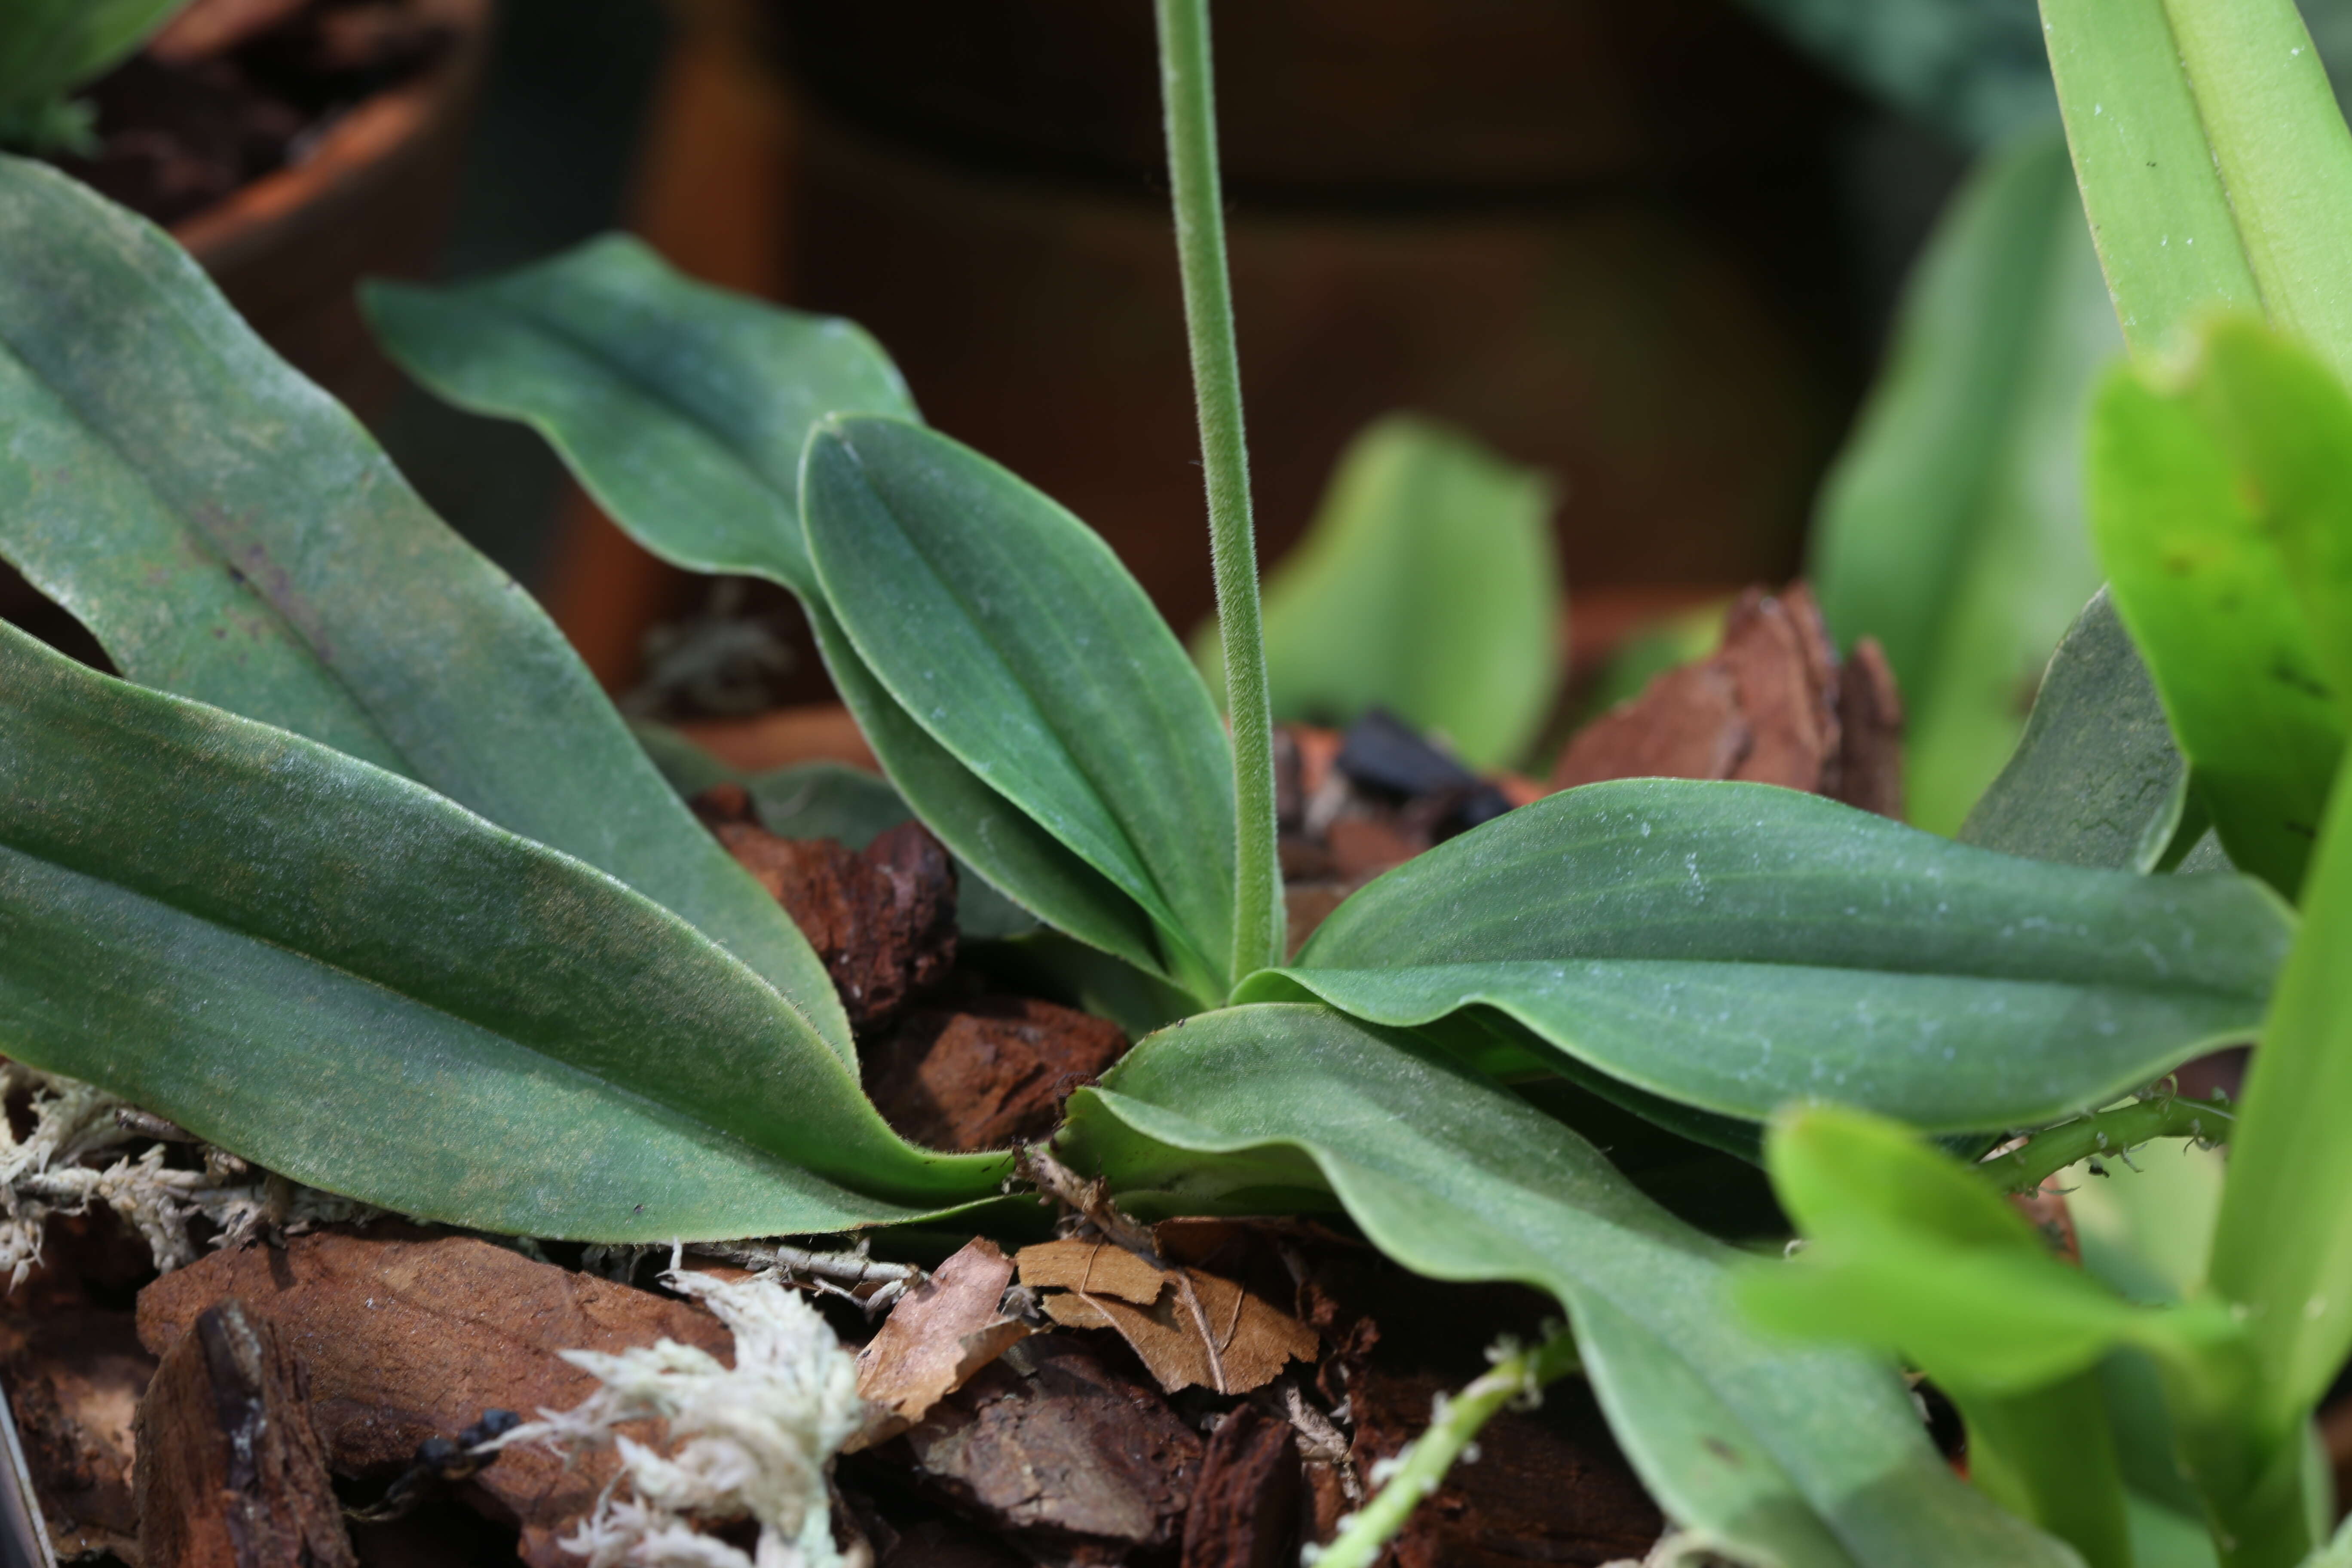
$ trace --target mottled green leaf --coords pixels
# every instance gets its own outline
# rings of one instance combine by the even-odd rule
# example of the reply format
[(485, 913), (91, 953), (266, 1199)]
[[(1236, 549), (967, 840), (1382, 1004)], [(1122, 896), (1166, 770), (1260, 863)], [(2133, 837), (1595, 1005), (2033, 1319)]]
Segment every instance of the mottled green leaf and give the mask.
[[(1552, 488), (1538, 473), (1507, 463), (1464, 434), (1417, 417), (1391, 415), (1363, 430), (1342, 456), (1307, 533), (1269, 573), (1265, 584), (1264, 637), (1275, 718), (1345, 726), (1374, 706), (1387, 708), (1420, 729), (1440, 732), (1474, 766), (1496, 769), (1519, 763), (1549, 710), (1562, 668), (1562, 584), (1551, 530)], [(1213, 619), (1194, 638), (1194, 655), (1213, 692), (1223, 690), (1221, 647)]]
[(1929, 1568), (2073, 1563), (2073, 1555), (1971, 1494), (1938, 1461), (1889, 1368), (1850, 1354), (1776, 1346), (1742, 1325), (1725, 1291), (1734, 1251), (1678, 1222), (1639, 1194), (1583, 1139), (1427, 1044), (1311, 1007), (1245, 1007), (1196, 1016), (1144, 1042), (1096, 1089), (1078, 1092), (1066, 1137), (1073, 1156), (1106, 1171), (1117, 1189), (1196, 1204), (1235, 1184), (1328, 1186), (1375, 1245), (1409, 1268), (1446, 1280), (1514, 1280), (1552, 1291), (1570, 1310), (1587, 1373), (1626, 1455), (1675, 1520), (1725, 1540), (1734, 1551), (1798, 1568)]
[(1005, 1170), (1001, 1158), (928, 1154), (899, 1141), (862, 1098), (851, 1068), (761, 978), (675, 916), (583, 862), (506, 832), (421, 786), (282, 731), (99, 676), (0, 627), (0, 1047), (13, 1058), (97, 1084), (293, 1179), (427, 1218), (508, 1233), (617, 1242), (819, 1231), (917, 1216), (988, 1196)]
[(1234, 890), (1233, 787), (1229, 747), (1205, 688), (1147, 598), (1097, 535), (1050, 500), (970, 449), (908, 422), (868, 416), (835, 416), (815, 430), (803, 468), (803, 514), (812, 557), (836, 621), (877, 683), (930, 739), (1150, 915), (1168, 973), (1204, 1000), (1226, 991)]
[[(2344, 636), (2331, 622), (2352, 603), (2352, 563), (2319, 542), (2352, 522), (2352, 409), (2320, 366), (2289, 382), (2277, 374), (2294, 358), (2253, 322), (2218, 322), (2185, 375), (2160, 383), (2122, 368), (2102, 393), (2091, 437), (2092, 522), (2117, 610), (2145, 659), (2203, 803), (2232, 861), (2294, 895), (2346, 740), (2346, 716), (2315, 629), (2326, 624), (2332, 650)], [(2309, 542), (2291, 556), (2289, 540)]]
[(524, 592), (432, 515), (350, 415), (278, 360), (165, 235), (40, 164), (0, 159), (0, 553), (89, 627), (129, 678), (289, 730), (419, 781), (495, 823), (595, 865), (685, 916), (767, 977), (847, 1056), (849, 1027), (829, 981), (797, 928), (694, 820), (660, 780), (578, 657)]
[(1252, 977), (1236, 1000), (1276, 1000), (1306, 992), (1377, 1023), (1413, 1026), (1475, 1005), (1505, 1015), (1554, 1047), (1635, 1088), (1715, 1113), (1759, 1121), (1790, 1099), (1834, 1098), (1940, 1131), (2032, 1125), (2099, 1104), (2215, 1045), (2251, 1035), (2290, 939), (2290, 917), (2265, 888), (2234, 874), (2154, 879), (2050, 864), (1973, 849), (1819, 797), (1763, 785), (1642, 779), (1580, 787), (1521, 808), (1399, 867), (1352, 896), (1315, 932), (1293, 967)]
[(2155, 869), (2175, 842), (2189, 798), (2189, 768), (2176, 745), (2148, 672), (2117, 616), (2109, 592), (2103, 586), (2074, 621), (2053, 655), (2024, 734), (2004, 769), (1968, 816), (1959, 841), (2001, 852), (2081, 866), (2146, 872)]
[(2037, 678), (2061, 634), (2099, 580), (2081, 515), (2082, 428), (2095, 371), (2122, 349), (2061, 141), (2053, 128), (1984, 161), (1953, 200), (1909, 282), (1887, 361), (1854, 431), (1822, 489), (1808, 571), (1831, 628), (1843, 645), (1867, 635), (1879, 639), (1901, 684), (1907, 715), (1905, 787), (1908, 818), (1931, 831), (1952, 833), (2016, 744)]

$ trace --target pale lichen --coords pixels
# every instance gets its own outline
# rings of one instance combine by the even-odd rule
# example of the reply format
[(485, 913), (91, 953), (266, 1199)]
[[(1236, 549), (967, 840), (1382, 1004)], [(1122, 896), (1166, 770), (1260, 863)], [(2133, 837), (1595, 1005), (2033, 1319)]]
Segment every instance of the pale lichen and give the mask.
[[(315, 1223), (365, 1218), (378, 1212), (368, 1206), (272, 1178), (226, 1152), (196, 1143), (198, 1168), (171, 1166), (164, 1144), (154, 1141), (129, 1103), (79, 1081), (0, 1059), (0, 1101), (23, 1101), (33, 1126), (21, 1140), (7, 1116), (0, 1115), (0, 1267), (12, 1291), (39, 1263), (50, 1220), (88, 1213), (97, 1204), (110, 1208), (148, 1244), (158, 1269), (166, 1272), (194, 1261), (199, 1253), (191, 1227), (200, 1218), (215, 1227), (215, 1245), (241, 1239), (268, 1221), (295, 1231)], [(134, 1156), (127, 1147), (144, 1141), (149, 1146)]]
[[(771, 1273), (730, 1281), (684, 1270), (676, 1256), (664, 1282), (709, 1307), (735, 1337), (732, 1368), (703, 1351), (668, 1340), (615, 1353), (567, 1350), (563, 1358), (595, 1376), (602, 1387), (568, 1411), (549, 1411), (484, 1447), (536, 1440), (563, 1451), (614, 1445), (621, 1468), (590, 1516), (562, 1543), (594, 1568), (839, 1568), (845, 1559), (835, 1543), (830, 1501), (832, 1460), (863, 1420), (855, 1362), (817, 1311)], [(760, 1527), (752, 1554), (695, 1528), (748, 1519)], [(667, 1423), (667, 1438), (660, 1447), (620, 1434), (616, 1427), (648, 1418)]]

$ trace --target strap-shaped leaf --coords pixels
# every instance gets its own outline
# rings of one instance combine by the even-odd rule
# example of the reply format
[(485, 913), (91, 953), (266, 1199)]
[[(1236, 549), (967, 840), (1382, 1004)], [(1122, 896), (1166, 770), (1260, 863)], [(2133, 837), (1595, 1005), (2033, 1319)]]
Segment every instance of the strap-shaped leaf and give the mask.
[(1969, 815), (1959, 840), (2005, 853), (2077, 865), (2147, 872), (2160, 864), (2182, 824), (2189, 794), (2189, 767), (2175, 745), (2155, 687), (2104, 585), (2076, 618), (2050, 660), (2023, 736), (2004, 769)]
[(1626, 1455), (1675, 1521), (1723, 1538), (1737, 1554), (1806, 1568), (1958, 1568), (1992, 1563), (2060, 1566), (2073, 1556), (1974, 1495), (1939, 1463), (1891, 1369), (1860, 1356), (1774, 1344), (1745, 1327), (1725, 1288), (1734, 1251), (1671, 1217), (1632, 1187), (1585, 1140), (1427, 1044), (1313, 1007), (1262, 1006), (1204, 1014), (1146, 1040), (1095, 1089), (1074, 1096), (1068, 1141), (1121, 1190), (1180, 1189), (1194, 1204), (1214, 1182), (1322, 1181), (1378, 1247), (1406, 1267), (1442, 1279), (1518, 1281), (1552, 1291), (1570, 1311), (1587, 1373)]
[(384, 347), (426, 386), (463, 408), (526, 422), (544, 434), (580, 482), (641, 545), (687, 570), (740, 573), (777, 583), (800, 596), (835, 686), (898, 790), (948, 847), (991, 884), (1060, 930), (1150, 971), (1161, 968), (1148, 916), (1126, 895), (930, 738), (873, 677), (827, 607), (808, 560), (797, 500), (801, 457), (813, 421), (835, 410), (913, 414), (899, 377), (877, 346), (850, 323), (791, 311), (690, 281), (634, 239), (610, 236), (521, 271), (446, 290), (371, 283), (362, 300)]
[(908, 1217), (986, 1196), (1003, 1173), (1000, 1158), (929, 1154), (898, 1141), (860, 1095), (852, 1070), (771, 986), (677, 917), (581, 861), (509, 834), (421, 786), (284, 731), (99, 676), (0, 627), (0, 1050), (100, 1085), (291, 1177), (407, 1213), (502, 1232), (610, 1241), (816, 1231)]
[[(1269, 573), (1264, 589), (1264, 643), (1276, 718), (1346, 724), (1375, 705), (1391, 710), (1421, 729), (1440, 731), (1475, 767), (1499, 768), (1519, 763), (1549, 713), (1560, 674), (1562, 584), (1550, 523), (1557, 494), (1542, 474), (1508, 463), (1458, 431), (1412, 416), (1381, 418), (1360, 434), (1342, 455), (1307, 534)], [(1193, 637), (1193, 651), (1213, 692), (1223, 692), (1222, 641), (1213, 617)]]
[(1519, 809), (1391, 871), (1349, 898), (1308, 941), (1295, 967), (1253, 977), (1236, 999), (1272, 1000), (1304, 990), (1374, 1022), (1413, 1026), (1470, 1005), (1496, 1008), (1556, 1047), (1637, 1088), (1713, 1112), (1759, 1121), (1790, 1099), (1836, 1098), (1938, 1131), (2033, 1125), (2099, 1103), (2217, 1043), (2251, 1036), (2290, 939), (2290, 917), (2266, 889), (2236, 875), (2150, 878), (2049, 864), (1970, 848), (1819, 797), (1764, 785), (1640, 779), (1581, 787)]
[(667, 791), (576, 655), (525, 592), (435, 518), (350, 415), (276, 358), (164, 234), (40, 164), (0, 159), (0, 552), (89, 627), (129, 678), (279, 726), (414, 778), (494, 822), (605, 869), (709, 932), (776, 985), (847, 1055), (849, 1028), (828, 978), (799, 931)]
[(916, 424), (873, 416), (834, 416), (813, 432), (803, 468), (802, 510), (812, 557), (834, 616), (878, 683), (934, 742), (1135, 901), (1156, 923), (1171, 975), (1203, 998), (1223, 996), (1233, 917), (1234, 822), (1229, 747), (1204, 685), (1142, 591), (1096, 533), (1064, 509), (981, 455)]
[(2294, 0), (2041, 0), (2044, 30), (2074, 164), (2105, 274), (2126, 336), (2137, 353), (2164, 353), (2185, 328), (2218, 307), (2256, 310), (2313, 345), (2339, 374), (2352, 373), (2352, 136)]
[(2122, 349), (2061, 140), (2053, 128), (1980, 163), (1947, 210), (1906, 289), (1895, 342), (1856, 428), (1823, 486), (1808, 570), (1828, 623), (1843, 644), (1868, 635), (1879, 638), (1901, 684), (1906, 715), (1904, 784), (1908, 820), (1936, 832), (1953, 832), (2015, 745), (2022, 723), (2016, 694), (2030, 686), (2100, 574), (2082, 521), (2083, 418), (2098, 371)]
[(2203, 802), (2231, 859), (2293, 896), (2299, 884), (2347, 737), (2346, 706), (2328, 658), (2348, 643), (2341, 624), (2352, 611), (2352, 559), (2326, 542), (2352, 531), (2352, 405), (2330, 373), (2243, 319), (2216, 323), (2186, 376), (2161, 385), (2120, 368), (2101, 395), (2091, 438), (2092, 522), (2118, 611), (2145, 658)]

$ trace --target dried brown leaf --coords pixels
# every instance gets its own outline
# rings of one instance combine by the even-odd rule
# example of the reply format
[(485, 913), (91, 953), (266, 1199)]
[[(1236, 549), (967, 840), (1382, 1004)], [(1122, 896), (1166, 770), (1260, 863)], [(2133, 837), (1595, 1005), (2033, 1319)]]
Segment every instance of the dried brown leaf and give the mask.
[(1318, 1336), (1293, 1316), (1228, 1278), (1196, 1268), (1160, 1270), (1125, 1249), (1097, 1242), (1064, 1240), (1023, 1249), (1016, 1259), (1024, 1285), (1068, 1292), (1045, 1298), (1041, 1306), (1055, 1321), (1072, 1328), (1108, 1327), (1120, 1334), (1167, 1393), (1195, 1385), (1226, 1393), (1245, 1393), (1271, 1382), (1291, 1358), (1312, 1362), (1318, 1351)]
[(932, 1406), (1031, 1331), (1027, 1325), (1000, 1314), (998, 1305), (1013, 1275), (1013, 1264), (990, 1239), (975, 1237), (895, 1306), (887, 1321), (857, 1356), (859, 1394), (875, 1408), (875, 1415), (849, 1447), (857, 1449), (883, 1440), (923, 1418)]

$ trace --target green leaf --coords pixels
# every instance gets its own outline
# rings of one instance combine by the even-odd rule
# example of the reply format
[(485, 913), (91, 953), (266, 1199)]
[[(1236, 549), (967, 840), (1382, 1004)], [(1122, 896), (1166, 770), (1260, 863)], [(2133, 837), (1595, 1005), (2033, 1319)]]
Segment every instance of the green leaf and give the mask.
[[(1391, 416), (1366, 427), (1343, 454), (1308, 531), (1269, 574), (1265, 586), (1264, 638), (1276, 719), (1345, 725), (1375, 706), (1390, 709), (1418, 728), (1442, 732), (1466, 762), (1486, 770), (1520, 763), (1549, 711), (1562, 667), (1562, 584), (1550, 524), (1556, 496), (1542, 475), (1501, 460), (1467, 436), (1416, 416)], [(1194, 655), (1212, 690), (1223, 689), (1220, 639), (1213, 619), (1193, 638)]]
[(1170, 975), (1202, 999), (1219, 999), (1229, 985), (1234, 855), (1231, 753), (1206, 689), (1142, 592), (1098, 537), (1068, 512), (989, 460), (915, 424), (877, 417), (844, 416), (816, 428), (803, 467), (803, 513), (812, 556), (839, 626), (876, 680), (926, 735), (1135, 902), (1151, 917)]
[(2042, 0), (2044, 28), (2073, 156), (2108, 283), (2126, 337), (2137, 353), (2158, 352), (2215, 307), (2263, 310), (2275, 325), (2305, 340), (2339, 373), (2352, 371), (2352, 138), (2294, 0)]
[(900, 795), (953, 852), (991, 884), (1062, 931), (1147, 969), (1160, 965), (1149, 919), (1128, 897), (931, 739), (876, 679), (832, 616), (808, 559), (798, 500), (800, 460), (812, 423), (835, 409), (912, 414), (902, 384), (882, 352), (848, 322), (802, 315), (688, 280), (636, 241), (611, 236), (534, 268), (448, 291), (373, 283), (362, 292), (368, 314), (389, 351), (425, 385), (461, 406), (528, 422), (543, 432), (583, 485), (635, 541), (687, 570), (742, 573), (780, 584), (801, 597), (833, 681)]
[(28, 125), (47, 104), (98, 75), (133, 50), (186, 0), (11, 0), (0, 12), (0, 138)]
[(2298, 1425), (2328, 1387), (2352, 1349), (2352, 1144), (2343, 1135), (2342, 1110), (2352, 1096), (2352, 770), (2340, 779), (2306, 893), (2303, 931), (2282, 975), (2250, 1074), (2233, 1134), (2209, 1277), (2214, 1289), (2248, 1310), (2250, 1332), (2264, 1373), (2267, 1417), (2278, 1427)]
[(600, 505), (662, 558), (694, 571), (761, 575), (809, 599), (814, 593), (796, 500), (800, 454), (814, 424), (836, 410), (913, 416), (905, 383), (880, 347), (851, 321), (782, 310), (688, 279), (635, 238), (613, 234), (546, 261), (460, 287), (438, 289), (374, 281), (362, 294), (377, 337), (405, 369), (444, 398), (472, 412), (522, 421), (542, 434)]
[(2096, 1366), (2120, 1346), (2156, 1353), (2177, 1388), (2210, 1390), (2210, 1405), (2241, 1389), (2247, 1366), (2241, 1324), (2222, 1305), (2210, 1301), (2158, 1309), (2129, 1305), (2087, 1274), (2061, 1263), (1990, 1183), (1895, 1124), (1837, 1107), (1811, 1107), (1775, 1118), (1766, 1156), (1780, 1202), (1808, 1238), (1794, 1264), (1756, 1266), (1742, 1281), (1742, 1300), (1761, 1321), (1785, 1333), (1858, 1343), (1900, 1354), (1953, 1397), (1969, 1426), (1971, 1478), (1993, 1495), (2074, 1543), (2095, 1568), (2128, 1568), (2130, 1558), (2122, 1471)]
[(2030, 695), (2053, 645), (2099, 579), (2081, 520), (2082, 425), (2095, 372), (2122, 347), (2060, 139), (2053, 129), (1983, 161), (1948, 208), (1907, 289), (1892, 349), (1856, 428), (1824, 485), (1808, 569), (1828, 623), (1842, 643), (1875, 636), (1901, 682), (1907, 714), (1905, 784), (1909, 819), (1935, 832), (1952, 833), (2016, 744)]
[(89, 626), (129, 678), (287, 729), (420, 782), (508, 829), (583, 858), (676, 910), (741, 957), (813, 1020), (845, 1058), (851, 1050), (846, 1018), (822, 966), (793, 923), (677, 802), (561, 634), (520, 587), (435, 518), (349, 415), (278, 360), (234, 313), (190, 258), (159, 231), (38, 163), (0, 158), (0, 553)]
[(2103, 586), (2074, 621), (2053, 656), (2023, 736), (2004, 769), (1970, 813), (1958, 837), (1964, 843), (2011, 854), (2085, 867), (2147, 872), (2155, 869), (2175, 842), (2189, 801), (2189, 768), (2176, 745), (2148, 671), (2121, 623), (2108, 590)]
[(2352, 407), (2324, 368), (2303, 362), (2251, 321), (2217, 322), (2184, 374), (2160, 384), (2124, 368), (2103, 391), (2091, 437), (2092, 522), (2117, 609), (2145, 658), (2204, 805), (2232, 861), (2294, 895), (2346, 740), (2346, 717), (2314, 628), (2328, 626), (2329, 649), (2340, 655), (2344, 634), (2332, 623), (2352, 601), (2352, 563), (2330, 553), (2322, 542), (2352, 522)]
[(1734, 1553), (1803, 1568), (1957, 1568), (1962, 1564), (2067, 1564), (2072, 1555), (1970, 1494), (1938, 1461), (1890, 1370), (1853, 1355), (1776, 1347), (1743, 1327), (1726, 1295), (1726, 1273), (1737, 1255), (1645, 1200), (1582, 1139), (1428, 1044), (1311, 1007), (1245, 1007), (1196, 1016), (1144, 1042), (1096, 1088), (1075, 1095), (1066, 1142), (1127, 1193), (1167, 1192), (1191, 1205), (1233, 1184), (1326, 1184), (1377, 1247), (1408, 1268), (1441, 1279), (1518, 1281), (1551, 1291), (1570, 1309), (1588, 1374), (1626, 1454), (1674, 1521), (1722, 1538)]
[(934, 1214), (989, 1195), (1006, 1169), (1002, 1158), (928, 1154), (898, 1141), (859, 1094), (853, 1070), (770, 985), (683, 921), (592, 867), (500, 829), (426, 789), (292, 734), (91, 673), (8, 628), (0, 632), (0, 1047), (12, 1057), (98, 1084), (289, 1177), (426, 1218), (530, 1236), (619, 1242), (821, 1231)]
[(1495, 1008), (1562, 1051), (1640, 1089), (1722, 1115), (1760, 1120), (1790, 1099), (1836, 1098), (1939, 1131), (2036, 1125), (2103, 1102), (2214, 1045), (2250, 1035), (2290, 939), (2290, 918), (2266, 889), (2236, 875), (2152, 879), (2035, 862), (1968, 847), (1819, 797), (1763, 785), (1637, 779), (1558, 793), (1438, 847), (1355, 893), (1315, 932), (1292, 968), (1252, 977), (1236, 1000), (1285, 1000), (1303, 990), (1373, 1022), (1414, 1026), (1471, 1005)]
[(1759, 1319), (1783, 1332), (1846, 1340), (1902, 1354), (1950, 1393), (2002, 1395), (2028, 1393), (2086, 1370), (2112, 1347), (2129, 1343), (2167, 1357), (2193, 1359), (2241, 1337), (2234, 1318), (2216, 1302), (2191, 1309), (2151, 1309), (2128, 1304), (2085, 1273), (2059, 1262), (1990, 1184), (1895, 1123), (1842, 1107), (1813, 1104), (1775, 1118), (1765, 1154), (1779, 1198), (1809, 1243), (1793, 1265), (1759, 1266), (1742, 1283), (1742, 1299)]
[(2131, 1304), (2048, 1255), (1981, 1177), (1927, 1149), (1906, 1130), (1849, 1110), (1815, 1106), (1777, 1122), (1766, 1155), (1780, 1198), (1809, 1238), (1794, 1265), (1759, 1266), (1742, 1283), (1742, 1300), (1765, 1321), (1788, 1332), (1898, 1350), (1969, 1410), (1971, 1400), (1993, 1414), (1997, 1436), (2020, 1450), (2002, 1458), (2000, 1484), (2032, 1488), (2061, 1507), (2063, 1476), (2066, 1426), (2098, 1423), (2102, 1394), (2087, 1370), (2103, 1353), (2129, 1347), (2147, 1353), (2161, 1371), (2165, 1402), (2186, 1472), (2194, 1477), (2225, 1563), (2252, 1564), (2294, 1561), (2309, 1544), (2302, 1418), (2272, 1426), (2266, 1413), (2258, 1316), (2208, 1295), (2156, 1309)]

